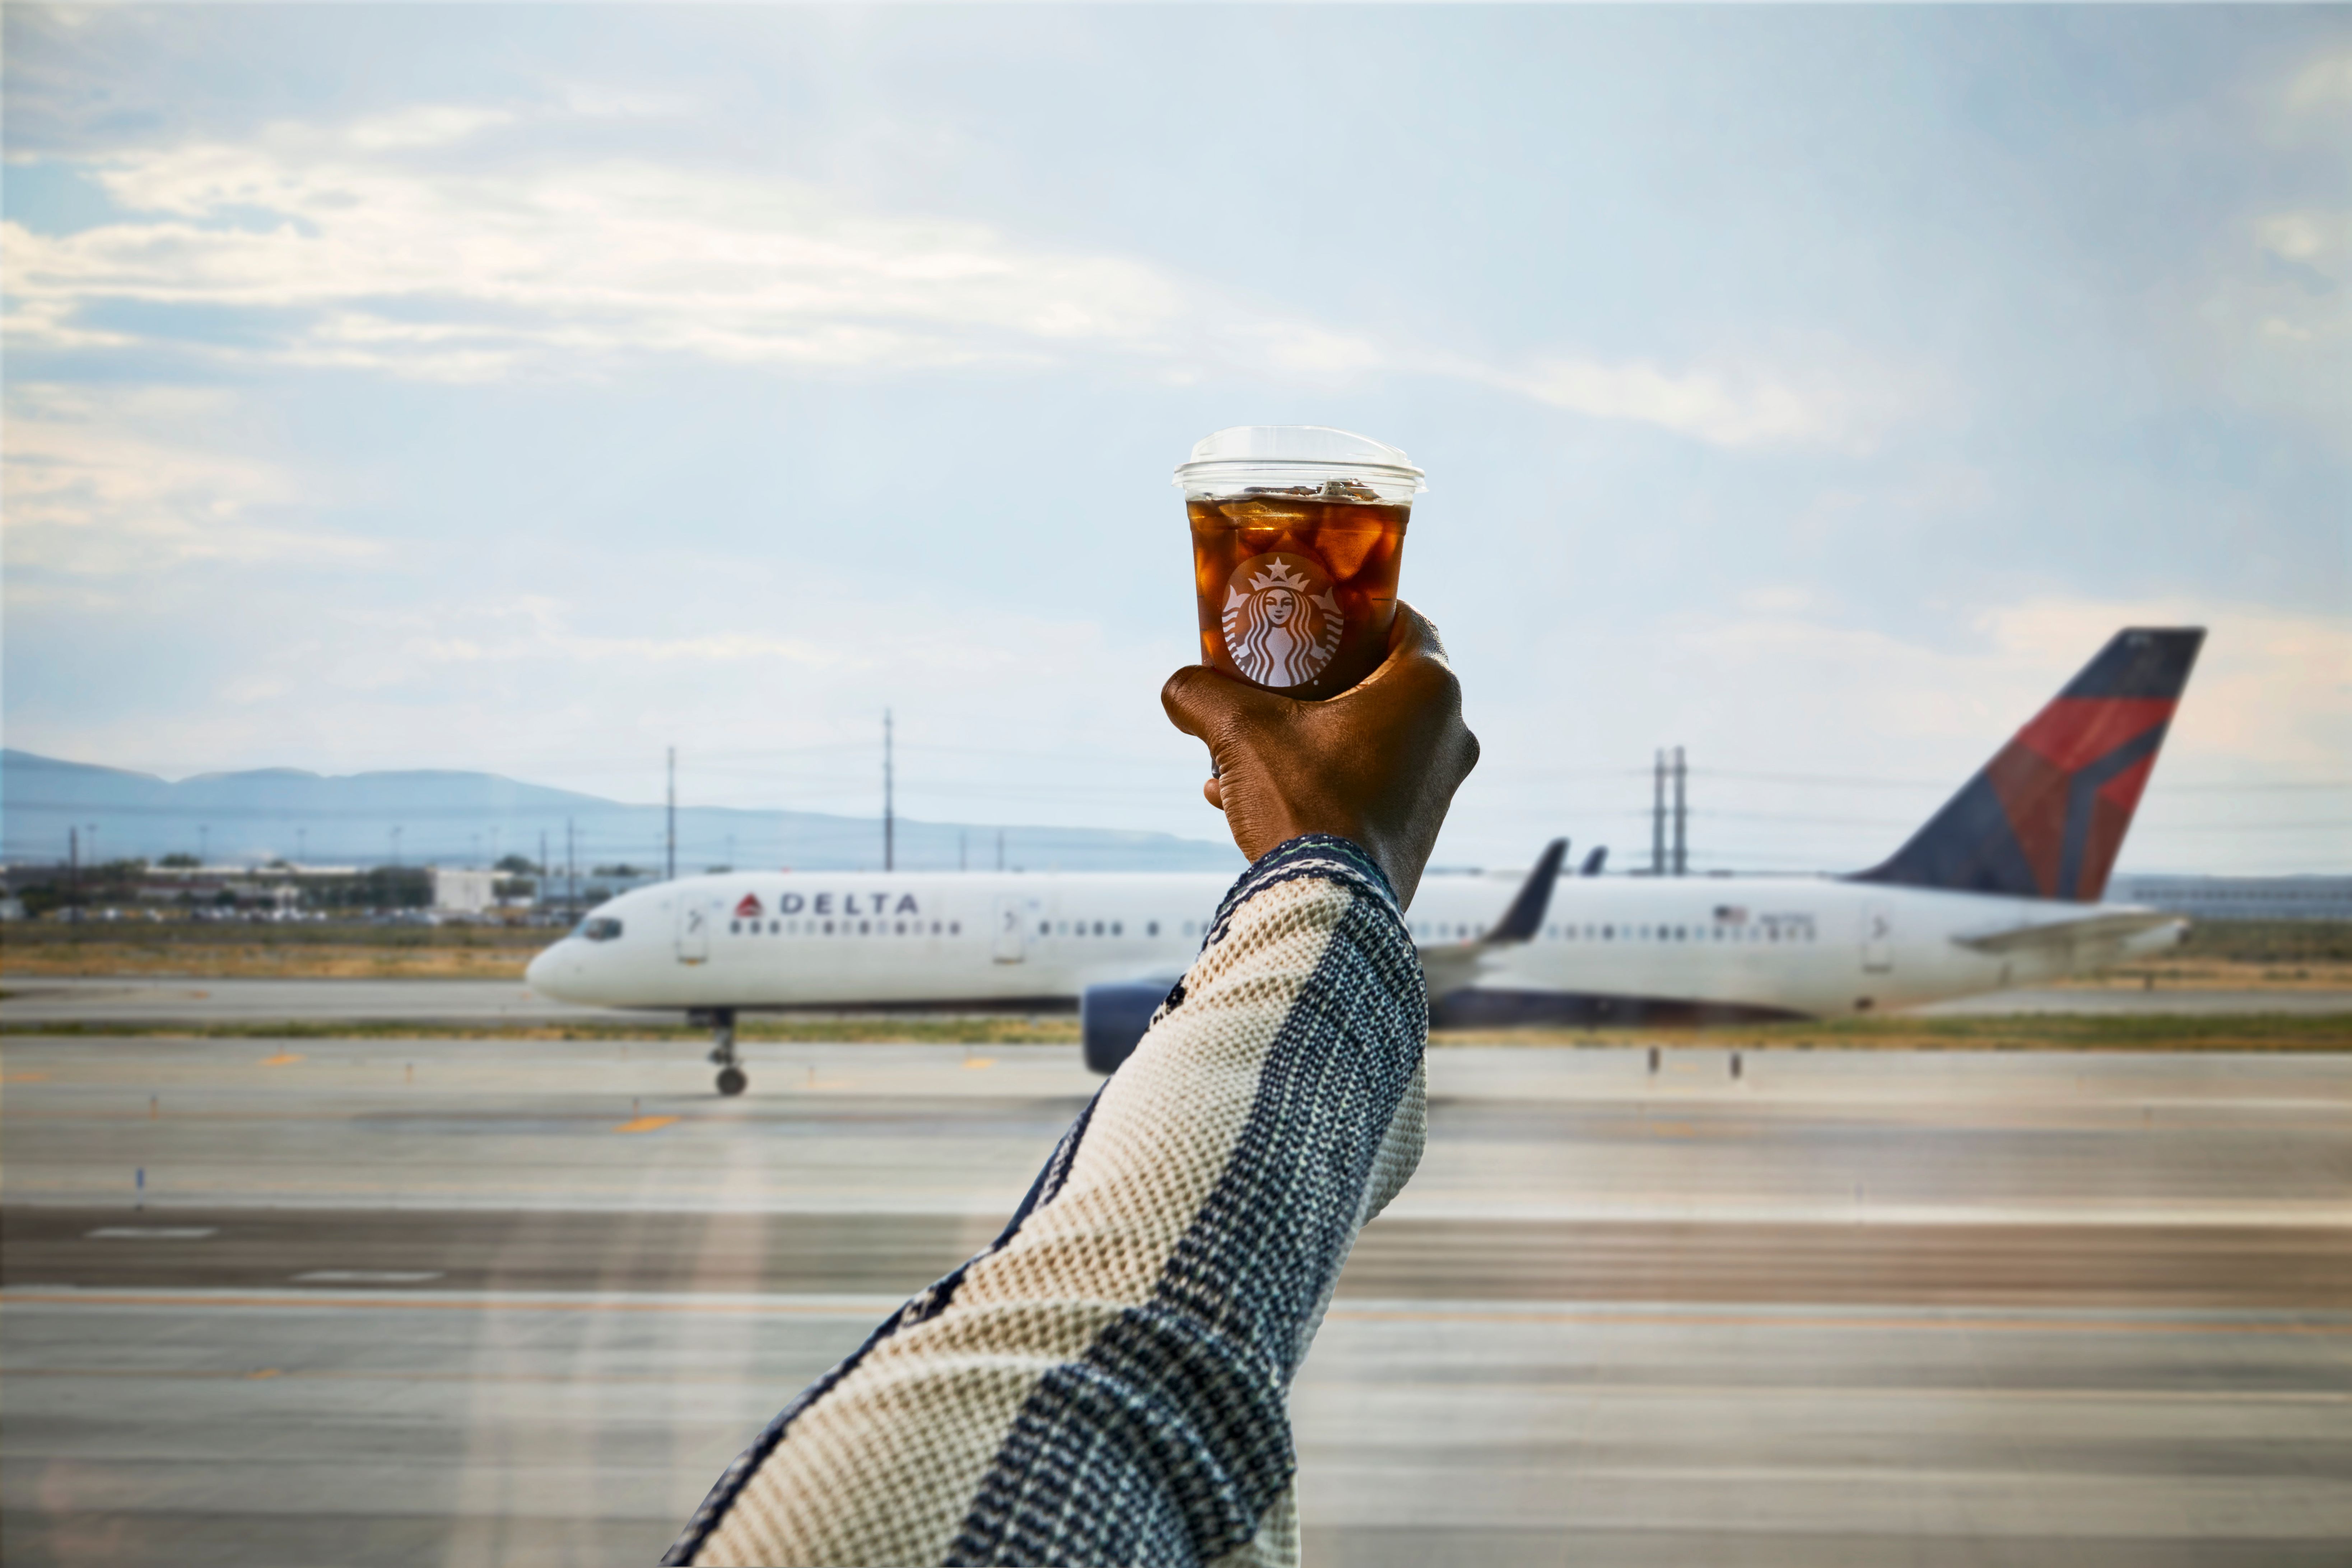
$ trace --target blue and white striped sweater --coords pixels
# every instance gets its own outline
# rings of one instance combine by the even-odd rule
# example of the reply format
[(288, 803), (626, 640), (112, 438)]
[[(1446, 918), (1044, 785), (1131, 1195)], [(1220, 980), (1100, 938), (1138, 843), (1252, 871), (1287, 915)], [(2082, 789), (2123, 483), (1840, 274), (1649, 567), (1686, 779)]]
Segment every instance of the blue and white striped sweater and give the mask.
[(1391, 892), (1370, 858), (1349, 841), (1315, 835), (1288, 842), (1254, 864), (1223, 901), (1199, 955), (1139, 1047), (1062, 1139), (1009, 1226), (987, 1249), (913, 1299), (850, 1357), (794, 1399), (720, 1479), (665, 1561), (678, 1563), (1284, 1563), (1297, 1556), (1287, 1392), (1359, 1229), (1409, 1178), (1422, 1149), (1426, 1002), (1420, 966)]

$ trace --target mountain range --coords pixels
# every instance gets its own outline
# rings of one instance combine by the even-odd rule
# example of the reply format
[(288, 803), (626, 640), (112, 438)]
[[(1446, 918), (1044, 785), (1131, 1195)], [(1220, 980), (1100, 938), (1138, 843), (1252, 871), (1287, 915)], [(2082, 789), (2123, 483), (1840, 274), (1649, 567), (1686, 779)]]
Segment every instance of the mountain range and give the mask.
[[(664, 806), (629, 804), (476, 772), (403, 771), (331, 776), (286, 768), (204, 774), (174, 782), (149, 774), (0, 749), (0, 855), (12, 863), (60, 861), (76, 829), (83, 860), (195, 855), (211, 864), (243, 864), (281, 858), (312, 864), (484, 866), (509, 853), (539, 863), (543, 835), (551, 865), (563, 865), (567, 824), (579, 869), (620, 864), (659, 869), (665, 858)], [(1239, 870), (1243, 858), (1233, 845), (1144, 832), (900, 820), (895, 824), (895, 866), (912, 870), (993, 869), (1002, 833), (1005, 868), (1033, 870)], [(879, 868), (884, 858), (880, 819), (815, 813), (681, 805), (677, 815), (680, 873), (722, 865), (809, 869)]]

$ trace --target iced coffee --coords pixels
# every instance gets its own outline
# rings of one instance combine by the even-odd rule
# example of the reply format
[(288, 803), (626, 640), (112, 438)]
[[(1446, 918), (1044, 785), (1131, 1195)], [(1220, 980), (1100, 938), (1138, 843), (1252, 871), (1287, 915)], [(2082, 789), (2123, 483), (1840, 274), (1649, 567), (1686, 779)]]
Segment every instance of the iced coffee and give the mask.
[(1219, 432), (1195, 446), (1192, 459), (1178, 470), (1191, 525), (1202, 662), (1262, 688), (1307, 700), (1332, 697), (1359, 682), (1381, 662), (1393, 619), (1402, 543), (1422, 474), (1401, 451), (1349, 433), (1318, 427), (1252, 426)]

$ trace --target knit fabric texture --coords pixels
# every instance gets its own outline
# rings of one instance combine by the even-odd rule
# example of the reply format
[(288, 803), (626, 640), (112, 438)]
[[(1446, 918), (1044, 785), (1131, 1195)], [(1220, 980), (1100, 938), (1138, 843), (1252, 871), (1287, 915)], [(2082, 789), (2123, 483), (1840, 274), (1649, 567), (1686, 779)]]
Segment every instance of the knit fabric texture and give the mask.
[(697, 1564), (1290, 1564), (1298, 1557), (1287, 1395), (1359, 1230), (1410, 1178), (1423, 1147), (1426, 1005), (1422, 971), (1391, 891), (1370, 858), (1346, 839), (1309, 835), (1255, 862), (1224, 898), (1198, 955), (1139, 1046), (1059, 1142), (1011, 1223), (986, 1249), (909, 1300), (847, 1358), (792, 1401), (723, 1475), (664, 1561)]

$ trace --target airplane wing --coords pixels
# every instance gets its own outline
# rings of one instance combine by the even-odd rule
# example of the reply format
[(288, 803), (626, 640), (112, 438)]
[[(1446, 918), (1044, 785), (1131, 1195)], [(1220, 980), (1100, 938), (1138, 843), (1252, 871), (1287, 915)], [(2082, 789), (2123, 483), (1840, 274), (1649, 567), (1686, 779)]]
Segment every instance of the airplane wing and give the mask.
[(2183, 921), (2180, 915), (2154, 910), (2121, 909), (2043, 923), (2012, 927), (1981, 934), (1955, 936), (1952, 940), (1959, 945), (1988, 954), (2000, 955), (2042, 949), (2069, 948), (2086, 942), (2121, 940), (2160, 927)]
[(1497, 955), (1502, 949), (1525, 943), (1539, 931), (1568, 847), (1567, 839), (1555, 839), (1546, 848), (1505, 913), (1484, 936), (1475, 941), (1422, 946), (1418, 950), (1423, 967), (1428, 994), (1433, 999), (1473, 984), (1486, 963)]

